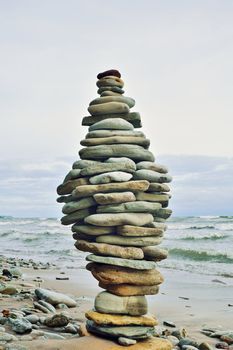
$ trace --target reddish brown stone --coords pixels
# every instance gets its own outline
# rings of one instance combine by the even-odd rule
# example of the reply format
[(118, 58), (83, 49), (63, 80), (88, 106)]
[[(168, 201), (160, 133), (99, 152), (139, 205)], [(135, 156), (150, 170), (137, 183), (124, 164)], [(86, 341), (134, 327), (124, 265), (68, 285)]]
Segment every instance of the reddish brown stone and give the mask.
[(121, 78), (121, 74), (118, 70), (112, 69), (111, 70), (107, 70), (103, 72), (98, 74), (97, 77), (99, 79), (100, 79), (107, 76), (115, 76)]

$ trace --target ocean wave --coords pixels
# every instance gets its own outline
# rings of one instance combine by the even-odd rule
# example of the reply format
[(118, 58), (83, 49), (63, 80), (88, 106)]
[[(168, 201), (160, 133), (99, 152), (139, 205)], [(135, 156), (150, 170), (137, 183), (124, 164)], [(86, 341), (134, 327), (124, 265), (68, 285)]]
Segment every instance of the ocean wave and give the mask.
[(213, 229), (217, 228), (213, 225), (205, 225), (203, 226), (193, 226), (187, 227), (187, 229), (194, 230), (209, 229)]
[(233, 263), (233, 255), (232, 257), (230, 256), (226, 253), (213, 252), (192, 250), (192, 249), (173, 248), (169, 250), (169, 254), (172, 256), (197, 261), (211, 261), (221, 263), (226, 263), (228, 264)]
[(198, 240), (196, 241), (201, 240), (215, 240), (222, 239), (230, 237), (231, 236), (221, 233), (212, 233), (212, 234), (200, 236), (194, 235), (196, 236), (185, 236), (187, 237), (180, 238), (180, 240), (191, 241)]

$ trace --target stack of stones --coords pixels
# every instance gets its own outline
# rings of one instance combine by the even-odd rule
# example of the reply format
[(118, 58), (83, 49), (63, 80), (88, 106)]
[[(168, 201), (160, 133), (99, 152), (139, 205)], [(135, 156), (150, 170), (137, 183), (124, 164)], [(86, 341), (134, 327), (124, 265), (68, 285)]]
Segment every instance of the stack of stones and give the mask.
[(123, 88), (124, 83), (118, 70), (110, 70), (99, 74), (97, 84), (99, 97), (90, 102), (88, 110), (91, 115), (83, 118), (83, 125), (90, 126), (85, 139), (80, 142), (83, 147), (79, 152), (81, 160), (76, 161), (62, 183), (57, 189), (59, 195), (58, 202), (65, 203), (62, 209), (64, 215), (60, 221), (65, 225), (71, 225), (76, 248), (82, 251), (92, 253), (85, 258), (89, 262), (86, 267), (98, 281), (100, 287), (105, 290), (96, 295), (94, 309), (86, 313), (87, 320), (86, 327), (91, 332), (106, 337), (115, 338), (123, 345), (129, 345), (150, 337), (154, 334), (154, 326), (158, 323), (154, 317), (147, 315), (148, 310), (147, 301), (145, 295), (157, 294), (163, 277), (156, 268), (156, 263), (167, 257), (167, 252), (157, 247), (162, 241), (166, 227), (164, 222), (171, 214), (171, 210), (167, 208), (170, 196), (168, 184), (171, 180), (167, 168), (154, 162), (155, 158), (152, 153), (148, 150), (150, 142), (141, 131), (134, 129), (142, 127), (139, 113), (129, 111), (136, 104), (132, 98), (123, 96), (124, 92)]

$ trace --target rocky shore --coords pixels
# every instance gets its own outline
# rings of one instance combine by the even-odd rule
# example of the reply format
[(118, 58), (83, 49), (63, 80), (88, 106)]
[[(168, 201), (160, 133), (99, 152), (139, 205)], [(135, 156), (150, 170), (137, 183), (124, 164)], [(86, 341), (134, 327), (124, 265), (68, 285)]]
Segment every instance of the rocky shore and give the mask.
[[(88, 334), (83, 326), (85, 318), (85, 312), (91, 306), (95, 292), (91, 289), (85, 294), (81, 293), (82, 288), (77, 287), (77, 281), (73, 281), (74, 270), (64, 271), (51, 264), (0, 256), (0, 350), (52, 349), (78, 349), (85, 349), (85, 342), (82, 336)], [(157, 338), (168, 339), (173, 345), (173, 349), (196, 350), (194, 349), (207, 350), (216, 348), (227, 349), (233, 349), (233, 331), (231, 326), (222, 328), (220, 318), (214, 322), (217, 327), (199, 327), (199, 334), (193, 332), (190, 319), (174, 322), (161, 315), (161, 326), (154, 326), (156, 333), (151, 339)], [(119, 345), (88, 335), (88, 342), (96, 345), (96, 349), (120, 349)], [(117, 316), (106, 315), (100, 319), (98, 314), (90, 310), (86, 315), (89, 319), (95, 319), (95, 323), (102, 322), (117, 324)], [(153, 314), (138, 320), (149, 327), (154, 323)], [(85, 270), (79, 270), (77, 278), (86, 272)], [(125, 316), (124, 322), (131, 322), (130, 316)], [(183, 297), (180, 302), (192, 304)], [(121, 347), (130, 345), (124, 344), (123, 338)], [(67, 292), (72, 289), (72, 296)], [(186, 328), (186, 323), (191, 326)], [(177, 307), (176, 313), (180, 312)], [(225, 287), (219, 283), (221, 288)]]

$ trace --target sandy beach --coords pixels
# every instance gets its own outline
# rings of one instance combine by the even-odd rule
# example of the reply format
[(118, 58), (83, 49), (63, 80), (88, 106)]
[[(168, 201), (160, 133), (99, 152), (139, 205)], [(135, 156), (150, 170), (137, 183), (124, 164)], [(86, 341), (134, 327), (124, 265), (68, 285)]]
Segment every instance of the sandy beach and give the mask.
[[(219, 327), (225, 330), (231, 328), (233, 313), (232, 301), (233, 289), (232, 280), (227, 278), (216, 279), (212, 276), (202, 275), (168, 269), (160, 269), (165, 278), (158, 295), (148, 297), (149, 307), (151, 312), (159, 321), (159, 325), (162, 326), (164, 321), (170, 321), (174, 323), (177, 329), (184, 328), (187, 330), (189, 336), (199, 342), (206, 341), (210, 344), (215, 344), (217, 340), (214, 338), (210, 338), (200, 332), (202, 328)], [(25, 286), (32, 284), (36, 288), (40, 287), (60, 292), (73, 297), (77, 302), (77, 307), (64, 310), (79, 324), (85, 322), (85, 312), (93, 307), (94, 297), (101, 290), (89, 272), (84, 269), (69, 269), (53, 267), (49, 269), (34, 269), (30, 267), (21, 269), (23, 274), (21, 279), (11, 281), (10, 284), (17, 286), (22, 286), (22, 282)], [(24, 345), (26, 349), (37, 349), (38, 344), (40, 344), (40, 349), (62, 349), (65, 347), (53, 347), (56, 346), (64, 346), (67, 341), (66, 349), (79, 349), (78, 345), (81, 338), (77, 335), (73, 335), (74, 339), (62, 340), (28, 340), (13, 342), (17, 344)], [(23, 300), (14, 296), (2, 296), (0, 299), (0, 310), (11, 310), (33, 305), (33, 301), (29, 299)], [(56, 277), (66, 277), (70, 280), (56, 280)], [(26, 334), (22, 339), (28, 339)]]

